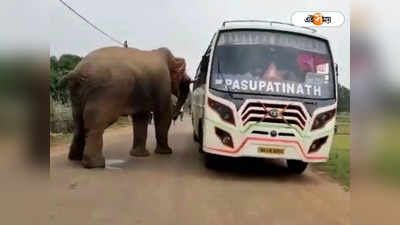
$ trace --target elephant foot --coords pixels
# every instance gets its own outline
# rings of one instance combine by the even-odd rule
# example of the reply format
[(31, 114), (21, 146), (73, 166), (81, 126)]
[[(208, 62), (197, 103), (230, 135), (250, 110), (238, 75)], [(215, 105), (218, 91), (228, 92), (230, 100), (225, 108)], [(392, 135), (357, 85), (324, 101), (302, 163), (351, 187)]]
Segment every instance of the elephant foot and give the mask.
[(172, 154), (172, 149), (169, 147), (168, 146), (166, 147), (157, 146), (156, 150), (155, 148), (155, 153), (160, 154)]
[(150, 155), (149, 151), (144, 148), (135, 147), (137, 148), (133, 148), (130, 152), (130, 155), (136, 157), (146, 157), (150, 156)]
[(69, 160), (74, 161), (82, 161), (83, 157), (83, 153), (77, 153), (73, 151), (70, 151), (68, 157)]
[(84, 156), (82, 161), (83, 167), (88, 169), (95, 168), (105, 168), (105, 160), (103, 156), (95, 158), (91, 158), (87, 156)]
[(69, 150), (68, 159), (72, 161), (81, 161), (83, 158), (84, 144), (80, 143), (76, 143), (78, 142), (74, 140), (72, 144), (70, 146)]

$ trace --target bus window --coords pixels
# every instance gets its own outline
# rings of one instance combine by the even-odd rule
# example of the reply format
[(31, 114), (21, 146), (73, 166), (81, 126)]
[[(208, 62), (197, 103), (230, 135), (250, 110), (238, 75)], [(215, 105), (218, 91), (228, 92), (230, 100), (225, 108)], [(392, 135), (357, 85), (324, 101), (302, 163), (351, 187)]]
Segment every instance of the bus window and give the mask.
[(202, 85), (206, 83), (206, 80), (208, 69), (210, 54), (210, 47), (209, 47), (206, 52), (203, 56), (198, 69), (197, 70), (196, 75), (196, 79), (195, 83), (194, 88), (195, 89)]

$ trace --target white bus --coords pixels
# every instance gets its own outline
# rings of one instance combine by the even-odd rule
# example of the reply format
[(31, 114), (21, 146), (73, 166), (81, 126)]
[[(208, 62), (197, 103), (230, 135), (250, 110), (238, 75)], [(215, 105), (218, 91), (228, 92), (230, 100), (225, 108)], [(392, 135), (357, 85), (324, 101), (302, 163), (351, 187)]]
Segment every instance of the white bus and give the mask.
[(337, 103), (337, 67), (334, 63), (328, 39), (319, 35), (312, 29), (279, 22), (267, 21), (226, 21), (214, 35), (198, 67), (194, 81), (191, 107), (194, 138), (200, 143), (200, 150), (206, 154), (206, 162), (214, 155), (230, 157), (253, 157), (286, 159), (289, 170), (300, 175), (311, 162), (327, 162), (334, 134)]

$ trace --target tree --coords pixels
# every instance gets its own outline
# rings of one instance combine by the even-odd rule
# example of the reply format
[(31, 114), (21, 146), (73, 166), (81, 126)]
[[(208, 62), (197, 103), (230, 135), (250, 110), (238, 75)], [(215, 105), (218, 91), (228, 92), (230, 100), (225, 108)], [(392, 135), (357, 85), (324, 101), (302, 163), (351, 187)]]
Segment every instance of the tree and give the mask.
[(60, 72), (64, 74), (63, 75), (74, 69), (77, 64), (81, 61), (81, 57), (74, 55), (69, 54), (65, 54), (61, 56), (57, 63), (57, 67)]
[(68, 101), (69, 95), (67, 90), (64, 86), (64, 88), (59, 87), (58, 83), (60, 79), (74, 69), (77, 64), (81, 61), (81, 57), (74, 55), (69, 54), (65, 54), (61, 56), (59, 60), (54, 56), (50, 56), (50, 96), (54, 99), (52, 100), (60, 102), (64, 104)]
[(350, 112), (350, 90), (344, 86), (343, 87), (340, 83), (338, 86), (338, 111), (341, 112)]

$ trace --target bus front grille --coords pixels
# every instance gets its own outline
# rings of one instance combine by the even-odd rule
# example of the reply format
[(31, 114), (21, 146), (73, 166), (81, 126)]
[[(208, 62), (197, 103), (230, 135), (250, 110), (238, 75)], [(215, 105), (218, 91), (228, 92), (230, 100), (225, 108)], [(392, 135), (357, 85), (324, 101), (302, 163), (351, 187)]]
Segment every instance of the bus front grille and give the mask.
[[(242, 124), (244, 126), (250, 122), (260, 122), (269, 123), (284, 124), (293, 125), (298, 127), (303, 130), (306, 125), (306, 113), (300, 106), (296, 105), (277, 104), (273, 104), (257, 102), (252, 102), (247, 104), (241, 114)], [(277, 109), (280, 115), (275, 118), (271, 117), (268, 113), (271, 109)]]

